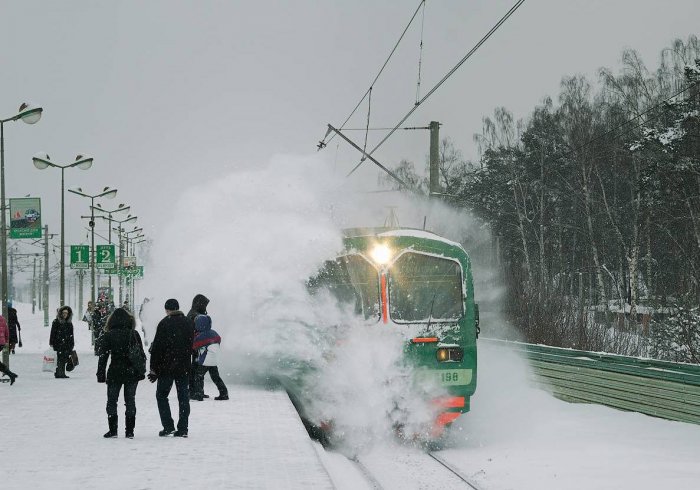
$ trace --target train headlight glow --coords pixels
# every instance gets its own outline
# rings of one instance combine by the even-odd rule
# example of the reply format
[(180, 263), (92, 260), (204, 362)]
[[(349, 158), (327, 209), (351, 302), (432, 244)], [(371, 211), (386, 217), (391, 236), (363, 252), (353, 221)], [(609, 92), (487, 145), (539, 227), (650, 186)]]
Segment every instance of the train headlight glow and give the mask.
[(373, 260), (378, 264), (382, 265), (388, 263), (391, 258), (391, 251), (389, 247), (382, 244), (378, 244), (371, 250), (370, 254)]
[(458, 347), (442, 347), (436, 350), (436, 357), (439, 362), (450, 362), (448, 361), (457, 362), (462, 362), (463, 358), (463, 349)]

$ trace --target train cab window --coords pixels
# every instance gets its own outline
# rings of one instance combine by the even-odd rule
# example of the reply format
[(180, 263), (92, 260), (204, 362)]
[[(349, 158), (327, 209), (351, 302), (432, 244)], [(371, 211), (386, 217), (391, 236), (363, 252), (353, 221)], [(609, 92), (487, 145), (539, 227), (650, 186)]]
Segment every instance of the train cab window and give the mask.
[(339, 259), (326, 261), (324, 265), (316, 276), (309, 279), (307, 285), (311, 293), (314, 294), (321, 290), (326, 290), (336, 299), (339, 304), (356, 304), (356, 299), (355, 290), (350, 280), (350, 277), (344, 264)]
[(363, 315), (365, 319), (374, 318), (379, 319), (380, 310), (379, 305), (379, 283), (378, 272), (369, 262), (359, 255), (347, 255), (332, 261), (327, 261), (317, 275), (311, 278), (307, 284), (312, 294), (322, 289), (329, 291), (340, 304), (353, 306), (356, 314)]
[(434, 320), (458, 320), (463, 314), (462, 276), (460, 263), (452, 260), (410, 252), (402, 255), (394, 262), (389, 271), (389, 309), (392, 320), (400, 322), (427, 322), (430, 317)]
[(380, 299), (379, 276), (378, 272), (370, 262), (360, 255), (352, 254), (340, 258), (339, 262), (344, 265), (351, 283), (355, 291), (356, 299), (356, 312), (363, 315), (366, 319), (375, 318), (379, 321), (380, 315)]

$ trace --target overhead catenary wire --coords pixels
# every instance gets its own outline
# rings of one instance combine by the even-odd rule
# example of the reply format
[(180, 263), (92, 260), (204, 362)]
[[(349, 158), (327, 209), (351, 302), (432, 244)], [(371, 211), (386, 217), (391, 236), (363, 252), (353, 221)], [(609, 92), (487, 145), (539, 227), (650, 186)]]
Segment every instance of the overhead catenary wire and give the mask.
[[(339, 129), (342, 129), (347, 123), (370, 93), (373, 87), (379, 78), (392, 57), (419, 11), (421, 7), (425, 2), (427, 0), (421, 0), (419, 4), (408, 23), (401, 34), (387, 58), (367, 90), (354, 108), (341, 125)], [(323, 148), (336, 136), (334, 132), (328, 140), (329, 141), (324, 141), (328, 135), (327, 133), (323, 140), (319, 142), (318, 148), (319, 150)]]
[[(430, 89), (426, 95), (417, 102), (414, 105), (409, 111), (394, 127), (367, 155), (371, 155), (386, 142), (391, 135), (407, 120), (420, 105), (424, 102), (448, 79), (482, 46), (519, 7), (523, 4), (525, 0), (519, 0), (511, 8), (488, 32), (434, 87)], [(363, 162), (365, 160), (361, 160), (346, 176), (352, 175)]]
[(367, 145), (369, 129), (370, 122), (371, 108), (371, 99), (372, 87), (370, 87), (370, 89), (368, 99), (368, 106), (366, 126), (365, 130), (365, 134), (362, 159), (364, 160), (365, 159), (365, 155)]
[(417, 81), (416, 96), (416, 104), (418, 104), (420, 94), (421, 76), (422, 62), (423, 46), (424, 32), (425, 10), (425, 1), (423, 3), (420, 38), (419, 50), (418, 71)]
[[(383, 131), (387, 131), (393, 129), (390, 127), (382, 127), (378, 128), (346, 128), (342, 131), (376, 131), (380, 130)], [(431, 128), (428, 126), (424, 126), (422, 127), (403, 127), (397, 129), (404, 130), (428, 130)]]

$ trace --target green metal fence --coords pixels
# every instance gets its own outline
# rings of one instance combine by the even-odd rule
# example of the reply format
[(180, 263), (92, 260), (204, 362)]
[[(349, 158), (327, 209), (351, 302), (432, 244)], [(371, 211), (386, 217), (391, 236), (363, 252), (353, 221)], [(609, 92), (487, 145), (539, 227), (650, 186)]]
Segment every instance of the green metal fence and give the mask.
[(488, 339), (482, 339), (520, 352), (530, 361), (535, 377), (535, 382), (549, 390), (557, 397), (566, 401), (596, 403), (620, 409), (638, 412), (671, 420), (700, 424), (700, 365), (676, 363), (537, 345)]

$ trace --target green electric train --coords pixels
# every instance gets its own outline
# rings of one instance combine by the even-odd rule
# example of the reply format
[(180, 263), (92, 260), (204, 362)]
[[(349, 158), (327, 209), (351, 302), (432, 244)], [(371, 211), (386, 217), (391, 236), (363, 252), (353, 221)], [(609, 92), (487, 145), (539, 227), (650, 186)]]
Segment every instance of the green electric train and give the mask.
[(470, 398), (475, 393), (477, 378), (477, 339), (479, 328), (478, 307), (475, 303), (470, 258), (461, 245), (427, 231), (407, 228), (355, 228), (344, 230), (344, 251), (333, 260), (327, 261), (321, 271), (307, 283), (312, 292), (326, 288), (340, 303), (347, 304), (368, 323), (376, 323), (376, 328), (398, 329), (405, 334), (404, 361), (410, 366), (416, 383), (431, 383), (438, 386), (440, 395), (428, 401), (434, 406), (436, 415), (429, 436), (436, 439), (444, 435), (445, 428), (470, 409)]

